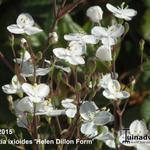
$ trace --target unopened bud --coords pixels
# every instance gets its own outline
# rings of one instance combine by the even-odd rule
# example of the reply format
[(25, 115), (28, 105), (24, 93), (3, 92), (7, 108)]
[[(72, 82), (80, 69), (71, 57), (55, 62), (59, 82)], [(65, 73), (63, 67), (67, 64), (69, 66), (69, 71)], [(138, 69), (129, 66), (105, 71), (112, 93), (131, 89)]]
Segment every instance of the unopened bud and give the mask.
[(27, 42), (25, 38), (22, 38), (21, 41), (21, 46), (24, 50), (28, 45), (27, 44)]
[(99, 23), (100, 19), (101, 21), (103, 17), (103, 12), (100, 6), (93, 6), (89, 8), (88, 9), (86, 13), (86, 14), (90, 19), (90, 20), (94, 22)]
[(78, 82), (75, 86), (76, 91), (80, 91), (82, 88), (81, 84)]
[(49, 42), (50, 44), (54, 44), (58, 42), (58, 36), (56, 32), (51, 32), (53, 33), (49, 33)]

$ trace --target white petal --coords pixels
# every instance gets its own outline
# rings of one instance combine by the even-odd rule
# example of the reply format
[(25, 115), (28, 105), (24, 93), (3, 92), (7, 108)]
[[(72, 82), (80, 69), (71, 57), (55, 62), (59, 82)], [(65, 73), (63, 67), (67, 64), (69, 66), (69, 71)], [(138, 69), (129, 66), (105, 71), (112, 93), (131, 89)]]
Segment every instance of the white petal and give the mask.
[(112, 5), (108, 3), (107, 2), (106, 6), (109, 11), (113, 13), (118, 13), (119, 12), (117, 8)]
[(81, 64), (85, 64), (85, 62), (82, 56), (78, 56), (74, 55), (76, 56), (66, 57), (66, 62), (67, 60), (70, 64), (75, 65)]
[(24, 29), (23, 28), (19, 28), (17, 25), (13, 24), (7, 27), (7, 29), (8, 31), (14, 34), (21, 34), (25, 33)]
[(110, 91), (106, 89), (107, 90), (102, 91), (104, 92), (102, 93), (105, 98), (112, 100), (116, 100), (116, 97), (111, 93), (110, 92)]
[(65, 115), (65, 110), (50, 110), (52, 111), (48, 111), (47, 114), (49, 116), (54, 116)]
[(150, 150), (150, 145), (146, 143), (142, 143), (144, 144), (137, 144), (136, 146), (137, 150)]
[(48, 85), (44, 84), (40, 84), (34, 87), (36, 88), (34, 90), (36, 95), (41, 98), (46, 98), (44, 97), (48, 96), (50, 90)]
[(11, 84), (7, 84), (3, 86), (2, 85), (2, 89), (4, 93), (9, 94), (15, 94), (17, 92), (17, 88), (16, 90)]
[(84, 49), (86, 44), (81, 42), (75, 41), (71, 41), (69, 44), (69, 50), (70, 50), (72, 54), (70, 55), (78, 55), (78, 56), (83, 54), (85, 50)]
[(50, 72), (50, 68), (37, 68), (36, 71), (36, 76), (43, 76), (49, 73)]
[(111, 25), (113, 26), (109, 27), (108, 31), (110, 36), (112, 37), (116, 37), (114, 38), (119, 37), (124, 33), (124, 26), (120, 25), (122, 24), (117, 24), (115, 25)]
[(70, 67), (65, 67), (57, 65), (54, 66), (58, 69), (60, 69), (68, 73), (72, 72), (71, 71)]
[(91, 33), (95, 36), (100, 38), (104, 36), (108, 36), (107, 29), (107, 28), (96, 26), (93, 28), (92, 27)]
[(83, 36), (83, 40), (85, 43), (92, 44), (97, 44), (98, 42), (97, 38), (92, 35), (85, 35)]
[(91, 102), (87, 101), (83, 103), (80, 107), (80, 113), (81, 117), (85, 120), (90, 120), (91, 119), (91, 115), (92, 116), (96, 113), (97, 107), (95, 103), (93, 102)]
[(61, 48), (57, 48), (53, 49), (53, 54), (54, 52), (55, 56), (61, 59), (65, 59), (67, 56), (67, 49)]
[(130, 130), (130, 132), (131, 134), (137, 136), (135, 135), (143, 136), (147, 134), (148, 132), (148, 130), (144, 121), (140, 120), (136, 120), (132, 122), (129, 128)]
[(120, 83), (116, 80), (110, 80), (108, 83), (108, 90), (113, 94), (115, 94), (120, 91), (121, 87), (120, 88)]
[(66, 110), (66, 115), (71, 118), (74, 118), (77, 112), (76, 106), (75, 108), (70, 108)]
[(22, 86), (23, 91), (29, 96), (33, 96), (35, 93), (32, 85), (27, 83), (23, 83)]
[[(102, 77), (99, 82), (99, 86), (103, 87), (104, 89), (108, 88), (108, 84), (109, 80), (113, 80), (112, 79), (112, 74), (110, 73), (108, 73), (103, 76)], [(113, 78), (117, 79), (118, 78), (118, 74), (116, 73), (115, 72), (115, 77), (113, 77)]]
[(25, 33), (29, 35), (37, 34), (38, 33), (43, 31), (43, 30), (36, 27), (28, 27), (28, 26), (24, 28)]
[(113, 38), (109, 36), (107, 37), (105, 37), (101, 38), (101, 41), (103, 45), (106, 45), (104, 46), (108, 48), (111, 49), (111, 46), (116, 44), (117, 43), (117, 39), (115, 38)]
[(107, 140), (105, 141), (104, 141), (107, 146), (114, 149), (116, 148), (115, 144), (115, 140)]
[(35, 104), (44, 102), (44, 98), (39, 97), (34, 94), (33, 96), (29, 96), (30, 101)]
[(72, 99), (67, 98), (67, 99), (61, 101), (62, 106), (65, 108), (75, 108), (77, 106), (71, 102), (75, 101)]
[(93, 121), (95, 125), (104, 125), (108, 123), (109, 122), (113, 121), (114, 119), (113, 115), (110, 113), (106, 111), (101, 111), (97, 113), (96, 112), (95, 117)]
[(111, 49), (103, 45), (104, 46), (99, 47), (97, 51), (96, 52), (96, 57), (100, 59), (98, 60), (105, 61), (111, 61), (112, 59), (112, 54)]
[(24, 112), (28, 112), (32, 113), (33, 111), (33, 104), (30, 100), (29, 97), (24, 97), (23, 99), (19, 100), (17, 104), (16, 103), (16, 108), (20, 111)]
[(34, 22), (34, 21), (31, 15), (27, 13), (21, 13), (18, 17), (16, 23), (17, 21), (17, 25), (21, 28), (25, 28), (23, 27), (28, 26), (30, 27), (33, 26)]
[(130, 97), (130, 94), (126, 91), (121, 91), (116, 93), (117, 95), (115, 96), (119, 99), (126, 99)]
[(123, 14), (125, 14), (130, 17), (132, 17), (136, 15), (137, 15), (137, 11), (133, 9), (123, 9), (122, 12), (123, 10)]
[(21, 71), (21, 75), (23, 75), (25, 77), (29, 77), (33, 76), (34, 68), (33, 66), (30, 62), (26, 61), (28, 62), (24, 62), (22, 65)]
[(97, 135), (98, 133), (97, 129), (93, 122), (86, 122), (81, 125), (81, 130), (80, 128), (81, 132), (81, 133), (85, 134), (87, 136), (93, 137)]
[(17, 124), (18, 126), (23, 128), (27, 128), (28, 123), (27, 118), (27, 116), (25, 115), (21, 115), (17, 116)]
[(64, 39), (68, 41), (80, 41), (82, 37), (84, 34), (78, 33), (70, 33), (72, 34), (64, 35)]

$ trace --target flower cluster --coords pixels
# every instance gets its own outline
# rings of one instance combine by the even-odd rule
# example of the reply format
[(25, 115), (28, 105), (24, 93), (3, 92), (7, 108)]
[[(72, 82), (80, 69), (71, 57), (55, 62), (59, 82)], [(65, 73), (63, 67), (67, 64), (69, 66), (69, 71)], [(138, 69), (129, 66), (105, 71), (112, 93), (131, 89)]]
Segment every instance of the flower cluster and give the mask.
[[(2, 85), (2, 90), (7, 94), (15, 94), (19, 97), (13, 101), (13, 106), (17, 119), (18, 126), (25, 128), (32, 134), (33, 138), (35, 138), (35, 127), (37, 130), (37, 124), (40, 125), (40, 120), (36, 119), (39, 117), (44, 116), (47, 121), (47, 118), (56, 117), (59, 128), (61, 128), (61, 124), (59, 121), (59, 116), (68, 118), (68, 122), (65, 124), (69, 124), (66, 136), (70, 135), (69, 131), (73, 128), (77, 129), (79, 138), (82, 134), (83, 137), (102, 141), (107, 145), (112, 147), (116, 146), (114, 134), (109, 131), (109, 125), (116, 121), (109, 108), (99, 107), (94, 100), (95, 93), (101, 93), (100, 89), (103, 88), (102, 95), (107, 99), (112, 100), (111, 103), (119, 102), (120, 105), (121, 100), (129, 98), (130, 94), (123, 84), (119, 83), (118, 74), (111, 68), (115, 67), (116, 52), (114, 47), (121, 42), (125, 33), (124, 21), (117, 20), (107, 26), (102, 26), (103, 14), (103, 9), (99, 6), (92, 6), (87, 10), (86, 14), (90, 19), (94, 23), (90, 34), (82, 33), (72, 33), (64, 35), (64, 40), (69, 44), (64, 48), (56, 44), (58, 41), (58, 36), (56, 32), (49, 33), (47, 48), (43, 51), (41, 50), (39, 54), (33, 50), (30, 41), (30, 36), (42, 32), (43, 30), (38, 28), (35, 24), (32, 16), (27, 13), (23, 13), (18, 16), (16, 23), (7, 27), (8, 31), (14, 34), (21, 34), (22, 38), (20, 44), (22, 50), (19, 58), (14, 58), (14, 62), (16, 66), (17, 70), (14, 75), (10, 84)], [(138, 13), (132, 9), (124, 8), (124, 5), (116, 8), (110, 4), (106, 4), (106, 8), (116, 17), (128, 21)], [(87, 65), (89, 60), (93, 60), (95, 65), (100, 61), (108, 65), (109, 71), (104, 73), (100, 70), (96, 69), (87, 74), (84, 66)], [(130, 132), (134, 134), (143, 134), (148, 133), (142, 122), (137, 122), (130, 125)], [(45, 54), (47, 49), (49, 49), (49, 45), (55, 46), (51, 50), (53, 53), (52, 59), (46, 58)], [(90, 57), (88, 53), (88, 48), (92, 45), (96, 51), (93, 51), (94, 55)], [(96, 83), (94, 86), (88, 85), (93, 79)], [(63, 136), (63, 131), (59, 134)], [(68, 92), (63, 93), (64, 89)], [(88, 66), (90, 69), (94, 66)], [(47, 122), (51, 124), (48, 119)], [(82, 79), (80, 81), (80, 75)]]

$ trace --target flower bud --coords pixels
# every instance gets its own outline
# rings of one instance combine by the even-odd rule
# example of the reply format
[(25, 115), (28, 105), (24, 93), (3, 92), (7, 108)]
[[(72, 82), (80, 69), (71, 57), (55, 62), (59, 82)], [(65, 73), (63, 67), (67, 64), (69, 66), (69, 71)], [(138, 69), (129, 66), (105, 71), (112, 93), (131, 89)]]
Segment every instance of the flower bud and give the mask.
[(22, 38), (21, 41), (21, 46), (24, 50), (28, 45), (27, 42), (25, 38)]
[(130, 129), (130, 133), (135, 136), (140, 135), (138, 136), (143, 136), (147, 134), (148, 132), (145, 122), (141, 120), (136, 120), (132, 122), (129, 128)]
[(93, 6), (89, 8), (88, 9), (86, 13), (86, 14), (90, 19), (90, 20), (94, 22), (99, 23), (100, 19), (101, 21), (103, 17), (103, 12), (100, 6)]
[(81, 84), (78, 82), (75, 86), (76, 91), (80, 91), (82, 88)]
[(49, 33), (49, 42), (50, 44), (54, 44), (58, 42), (58, 36), (56, 32), (51, 32), (53, 33)]

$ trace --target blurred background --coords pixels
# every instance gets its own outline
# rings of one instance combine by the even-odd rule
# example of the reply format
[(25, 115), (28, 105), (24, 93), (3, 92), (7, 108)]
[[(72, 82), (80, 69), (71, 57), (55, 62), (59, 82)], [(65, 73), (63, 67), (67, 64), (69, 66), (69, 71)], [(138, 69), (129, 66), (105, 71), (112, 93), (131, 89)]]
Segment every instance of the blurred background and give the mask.
[[(89, 20), (86, 16), (86, 11), (88, 7), (95, 5), (101, 6), (104, 11), (104, 17), (110, 14), (105, 8), (106, 3), (110, 3), (116, 6), (121, 4), (122, 2), (126, 2), (130, 8), (136, 9), (138, 12), (137, 16), (134, 17), (132, 21), (129, 22), (130, 26), (130, 29), (121, 45), (121, 49), (117, 61), (116, 67), (117, 71), (121, 77), (120, 77), (124, 83), (128, 83), (131, 78), (139, 74), (136, 85), (135, 91), (130, 100), (128, 105), (127, 110), (123, 119), (125, 125), (128, 126), (131, 121), (137, 118), (140, 119), (145, 119), (148, 123), (150, 120), (150, 63), (149, 59), (150, 55), (150, 0), (90, 0), (84, 0), (84, 2), (74, 9), (74, 11), (62, 18), (59, 22), (57, 27), (57, 31), (60, 36), (60, 39), (58, 45), (64, 45), (66, 44), (63, 39), (63, 35), (67, 33), (76, 32), (80, 32), (85, 31), (88, 33), (90, 33), (91, 24)], [(10, 35), (6, 28), (9, 25), (15, 23), (18, 15), (23, 12), (26, 12), (32, 15), (35, 21), (45, 32), (41, 35), (32, 37), (32, 43), (35, 50), (39, 50), (42, 46), (43, 41), (46, 39), (53, 22), (53, 9), (52, 0), (0, 0), (0, 50), (8, 61), (13, 67), (13, 57), (9, 37)], [(4, 94), (0, 88), (0, 128), (5, 128), (10, 127), (15, 124), (16, 119), (9, 109), (9, 105), (6, 94)], [(3, 85), (9, 83), (13, 75), (13, 74), (0, 58), (0, 87)], [(139, 46), (139, 42), (141, 39), (145, 39), (144, 60), (143, 71), (140, 72), (141, 55)], [(5, 147), (12, 150), (17, 148), (11, 147), (13, 146), (0, 145), (0, 149)], [(96, 150), (96, 147), (87, 147), (91, 150)], [(16, 43), (15, 49), (19, 51), (19, 47)], [(72, 3), (74, 0), (67, 0), (67, 3)], [(61, 4), (61, 0), (57, 0), (58, 5)], [(95, 99), (99, 100), (99, 95), (96, 95)], [(15, 36), (19, 39), (20, 36)], [(51, 53), (51, 48), (48, 53)]]

